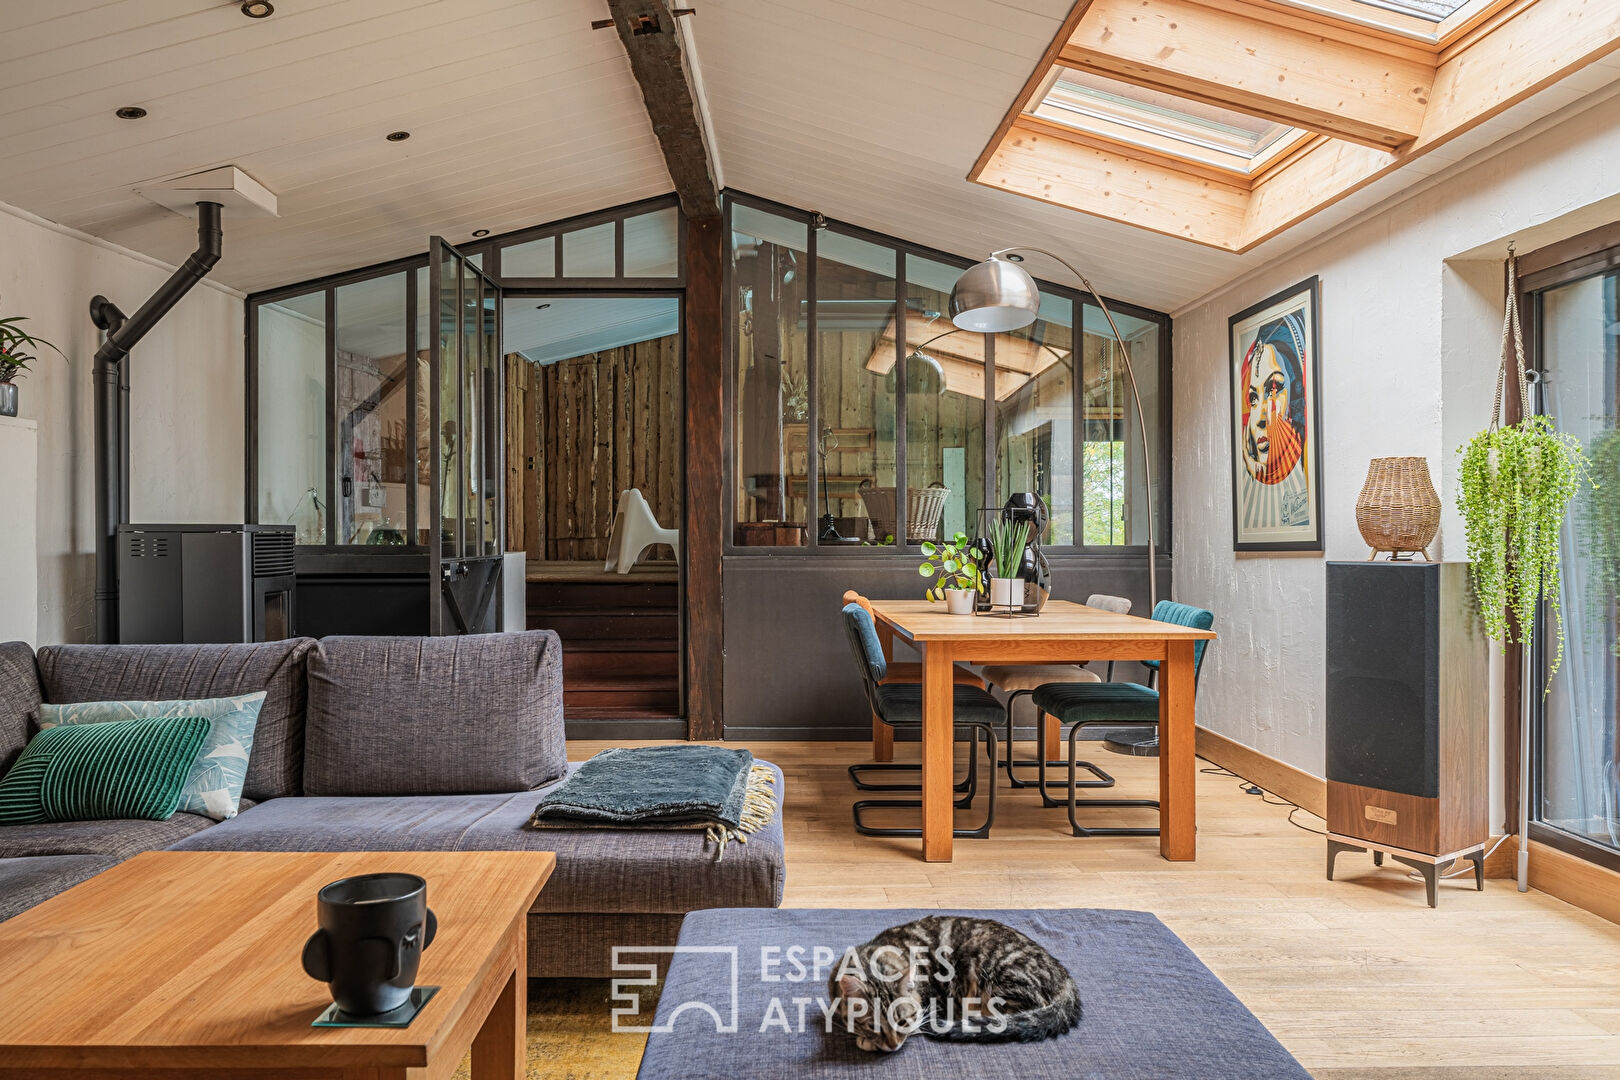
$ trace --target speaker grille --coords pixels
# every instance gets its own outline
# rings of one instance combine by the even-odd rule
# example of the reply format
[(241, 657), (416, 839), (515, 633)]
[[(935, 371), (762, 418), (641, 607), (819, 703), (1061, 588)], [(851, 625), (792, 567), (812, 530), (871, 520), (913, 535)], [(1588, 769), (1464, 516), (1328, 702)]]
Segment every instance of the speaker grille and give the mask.
[(252, 550), (253, 576), (257, 578), (287, 576), (294, 573), (295, 563), (295, 537), (291, 531), (273, 533), (261, 532), (252, 533)]

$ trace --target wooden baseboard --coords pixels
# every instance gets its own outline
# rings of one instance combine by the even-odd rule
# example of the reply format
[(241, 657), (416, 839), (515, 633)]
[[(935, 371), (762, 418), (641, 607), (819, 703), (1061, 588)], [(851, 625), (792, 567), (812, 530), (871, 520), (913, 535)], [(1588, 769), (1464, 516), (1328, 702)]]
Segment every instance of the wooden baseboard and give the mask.
[(1325, 820), (1327, 809), (1327, 793), (1325, 780), (1253, 749), (1228, 737), (1199, 726), (1197, 730), (1196, 748), (1199, 756), (1229, 771)]
[[(1549, 894), (1615, 923), (1620, 923), (1620, 873), (1532, 840), (1530, 844), (1529, 883), (1532, 888)], [(1502, 848), (1518, 850), (1511, 841)]]

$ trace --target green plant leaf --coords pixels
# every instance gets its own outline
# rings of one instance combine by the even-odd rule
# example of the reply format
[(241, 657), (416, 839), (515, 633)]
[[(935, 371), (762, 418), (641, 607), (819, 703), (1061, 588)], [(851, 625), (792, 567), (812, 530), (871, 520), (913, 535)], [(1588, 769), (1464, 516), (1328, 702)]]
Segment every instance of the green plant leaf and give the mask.
[(934, 543), (925, 541), (921, 545), (921, 552), (924, 556), (931, 557), (935, 556), (938, 550)]
[(921, 577), (928, 578), (932, 578), (936, 572), (936, 568), (933, 564), (925, 562), (919, 565), (918, 570)]

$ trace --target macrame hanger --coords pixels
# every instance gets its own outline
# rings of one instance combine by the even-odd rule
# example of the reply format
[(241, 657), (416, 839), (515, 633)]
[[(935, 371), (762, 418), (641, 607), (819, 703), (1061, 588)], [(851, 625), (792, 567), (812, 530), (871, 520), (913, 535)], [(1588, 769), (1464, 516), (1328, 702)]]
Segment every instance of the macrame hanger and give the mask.
[(1492, 417), (1488, 430), (1497, 430), (1501, 425), (1504, 392), (1509, 365), (1508, 348), (1511, 341), (1520, 421), (1529, 416), (1530, 407), (1527, 372), (1521, 320), (1518, 303), (1516, 260), (1514, 244), (1510, 242), (1505, 263), (1506, 294), (1501, 348), (1502, 358), (1499, 369)]

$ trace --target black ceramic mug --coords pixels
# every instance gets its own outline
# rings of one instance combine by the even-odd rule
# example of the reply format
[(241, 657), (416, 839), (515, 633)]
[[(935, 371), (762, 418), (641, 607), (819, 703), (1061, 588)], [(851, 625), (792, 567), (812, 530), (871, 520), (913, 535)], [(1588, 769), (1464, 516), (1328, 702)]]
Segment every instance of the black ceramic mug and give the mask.
[(426, 903), (426, 880), (416, 875), (401, 873), (375, 873), (341, 879), (324, 886), (318, 893), (318, 929), (306, 942), (302, 956), (303, 968), (311, 977), (327, 983), (335, 1003), (344, 1013), (354, 1016), (374, 1016), (405, 1005), (414, 986), (422, 953), (436, 936), (436, 918)]

